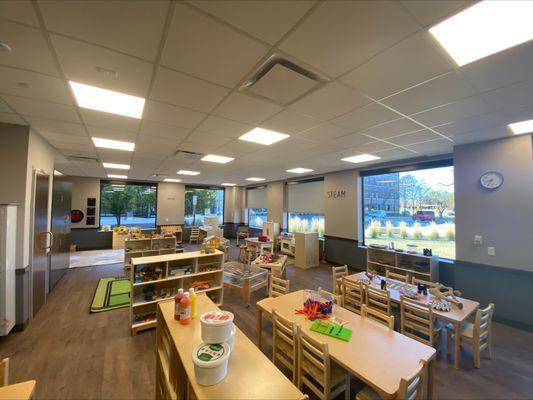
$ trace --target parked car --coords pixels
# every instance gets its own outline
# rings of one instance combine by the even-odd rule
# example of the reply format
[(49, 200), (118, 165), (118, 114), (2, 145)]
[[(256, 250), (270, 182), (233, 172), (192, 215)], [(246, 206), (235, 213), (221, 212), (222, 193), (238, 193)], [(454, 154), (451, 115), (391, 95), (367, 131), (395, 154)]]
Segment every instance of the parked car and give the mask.
[(387, 212), (384, 210), (372, 210), (367, 213), (367, 216), (373, 218), (384, 218), (387, 216)]
[(435, 216), (435, 212), (433, 211), (417, 211), (413, 214), (412, 219), (415, 221), (435, 221), (436, 217)]

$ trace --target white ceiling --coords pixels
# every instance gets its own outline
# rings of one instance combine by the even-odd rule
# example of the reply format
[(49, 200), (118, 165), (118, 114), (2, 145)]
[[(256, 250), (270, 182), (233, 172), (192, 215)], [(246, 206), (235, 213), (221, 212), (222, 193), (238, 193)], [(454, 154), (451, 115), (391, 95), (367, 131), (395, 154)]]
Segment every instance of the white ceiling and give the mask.
[[(209, 183), (233, 182), (244, 185), (248, 176), (260, 176), (270, 180), (287, 178), (286, 168), (305, 167), (321, 173), (354, 167), (339, 158), (364, 153), (375, 154), (385, 161), (450, 153), (454, 145), (510, 136), (507, 123), (533, 118), (533, 41), (459, 68), (429, 35), (427, 28), (470, 4), (465, 1), (254, 1), (222, 0), (173, 2), (165, 1), (5, 1), (0, 1), (0, 40), (9, 44), (13, 51), (0, 53), (0, 121), (29, 125), (61, 153), (56, 167), (65, 174), (106, 177), (101, 164), (71, 160), (70, 156), (97, 157), (100, 161), (131, 164), (130, 179), (150, 179), (154, 173), (175, 178), (178, 169), (196, 169), (202, 173), (195, 177), (182, 177), (184, 182)], [(238, 89), (273, 53), (280, 54), (325, 79), (316, 89), (286, 105), (274, 103)], [(147, 98), (142, 120), (77, 108), (67, 83), (68, 79)], [(269, 147), (237, 140), (240, 135), (257, 126), (288, 133), (292, 137)], [(174, 155), (178, 149), (235, 157), (235, 161), (222, 166)], [(136, 142), (134, 153), (93, 148), (91, 136)]]

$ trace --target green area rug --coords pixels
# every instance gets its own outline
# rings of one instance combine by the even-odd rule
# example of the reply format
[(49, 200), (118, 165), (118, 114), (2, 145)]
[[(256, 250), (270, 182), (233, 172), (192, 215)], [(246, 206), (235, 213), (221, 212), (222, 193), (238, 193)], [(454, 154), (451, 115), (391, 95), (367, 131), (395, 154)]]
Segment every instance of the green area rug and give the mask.
[(125, 278), (116, 278), (112, 277), (110, 278), (101, 278), (96, 289), (91, 306), (90, 312), (94, 313), (107, 311), (115, 309), (124, 308), (130, 306), (130, 299), (131, 283), (129, 279)]

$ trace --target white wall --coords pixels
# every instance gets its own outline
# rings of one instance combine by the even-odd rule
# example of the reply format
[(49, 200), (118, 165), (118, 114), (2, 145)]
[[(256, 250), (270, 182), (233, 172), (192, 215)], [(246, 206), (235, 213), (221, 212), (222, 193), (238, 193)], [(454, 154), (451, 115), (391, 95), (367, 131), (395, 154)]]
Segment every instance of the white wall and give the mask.
[(168, 183), (164, 182), (158, 184), (157, 201), (157, 225), (161, 225), (184, 224), (184, 209), (185, 189), (185, 185), (178, 183)]
[[(80, 177), (69, 177), (69, 179), (72, 183), (72, 210), (76, 209), (80, 210), (84, 213), (84, 217), (81, 222), (71, 224), (71, 229), (88, 228), (97, 228), (99, 225), (100, 189), (100, 179), (96, 178)], [(96, 202), (95, 225), (87, 225), (86, 218), (87, 198), (96, 198)]]

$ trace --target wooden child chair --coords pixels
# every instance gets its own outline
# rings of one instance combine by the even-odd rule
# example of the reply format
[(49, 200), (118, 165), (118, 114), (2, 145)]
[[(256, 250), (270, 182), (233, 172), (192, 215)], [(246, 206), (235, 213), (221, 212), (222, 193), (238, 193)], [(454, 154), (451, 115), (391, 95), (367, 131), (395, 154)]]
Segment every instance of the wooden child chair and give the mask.
[(347, 265), (343, 265), (345, 266), (336, 267), (332, 267), (332, 289), (333, 293), (338, 294), (342, 293), (341, 292), (341, 278), (348, 275), (348, 269)]
[(391, 311), (391, 300), (389, 292), (387, 290), (383, 290), (369, 286), (365, 286), (365, 304), (368, 309), (372, 309), (381, 313), (388, 316), (392, 314)]
[(191, 228), (191, 231), (189, 239), (189, 244), (191, 244), (194, 242), (199, 243), (200, 231), (198, 227), (195, 227)]
[(342, 307), (343, 303), (342, 302), (342, 296), (340, 295), (335, 294), (325, 290), (320, 287), (319, 286), (317, 292), (321, 295), (323, 295), (327, 297), (332, 297), (334, 300), (335, 304), (336, 304)]
[(359, 283), (354, 283), (346, 279), (346, 277), (341, 277), (341, 288), (343, 303), (343, 307), (360, 315), (361, 311), (361, 307), (364, 301), (364, 291), (363, 286)]
[(289, 288), (290, 282), (289, 280), (285, 280), (279, 277), (272, 275), (270, 276), (269, 297), (275, 298), (286, 294), (289, 293)]
[(386, 278), (391, 279), (393, 279), (401, 282), (408, 283), (408, 275), (406, 274), (398, 274), (387, 270), (386, 273)]
[(286, 319), (275, 310), (273, 310), (272, 313), (273, 339), (273, 352), (272, 361), (275, 365), (276, 361), (280, 362), (291, 371), (293, 384), (297, 384), (297, 345), (299, 326), (296, 324)]
[(400, 331), (403, 334), (429, 346), (434, 347), (438, 344), (438, 338), (440, 337), (441, 329), (436, 323), (432, 308), (429, 304), (411, 299), (410, 299), (402, 295), (400, 297), (400, 314), (401, 316)]
[(390, 327), (388, 328), (394, 330), (394, 316), (385, 314), (376, 310), (369, 308), (363, 304), (361, 308), (361, 316), (365, 318), (367, 317), (376, 321), (384, 325)]

